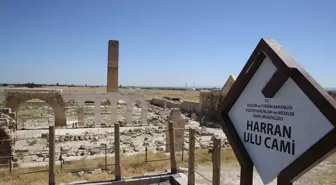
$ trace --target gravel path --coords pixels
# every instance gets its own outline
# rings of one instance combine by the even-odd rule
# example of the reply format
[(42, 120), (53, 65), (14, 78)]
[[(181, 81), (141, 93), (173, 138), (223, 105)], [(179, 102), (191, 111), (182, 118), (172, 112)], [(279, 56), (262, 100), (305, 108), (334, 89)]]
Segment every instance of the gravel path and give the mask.
[[(295, 185), (336, 185), (336, 154), (335, 154), (328, 158), (307, 173), (296, 181), (295, 180)], [(221, 166), (221, 184), (230, 185), (239, 185), (240, 173), (238, 165), (234, 165), (228, 166)], [(196, 170), (204, 176), (211, 180), (212, 178), (212, 167), (206, 166), (199, 166)], [(202, 177), (196, 173), (195, 177), (197, 185), (207, 185), (212, 184), (206, 180)], [(257, 171), (254, 171), (253, 178), (253, 185), (263, 185), (263, 183), (258, 175)], [(269, 183), (269, 185), (276, 185), (276, 179)]]

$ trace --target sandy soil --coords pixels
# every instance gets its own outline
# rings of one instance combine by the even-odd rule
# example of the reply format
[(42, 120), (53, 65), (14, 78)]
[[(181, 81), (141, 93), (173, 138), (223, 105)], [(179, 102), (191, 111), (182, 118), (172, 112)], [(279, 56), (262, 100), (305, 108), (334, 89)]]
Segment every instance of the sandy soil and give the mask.
[[(300, 178), (293, 184), (297, 185), (336, 185), (336, 154), (334, 154), (308, 172)], [(221, 184), (230, 185), (239, 185), (240, 179), (240, 169), (238, 164), (227, 164), (221, 166)], [(212, 167), (208, 166), (200, 166), (196, 168), (196, 171), (210, 180), (212, 179)], [(262, 181), (256, 170), (254, 168), (253, 181), (253, 185), (263, 185)], [(197, 185), (207, 185), (210, 183), (200, 175), (196, 174), (195, 177)], [(276, 185), (276, 179), (269, 183), (269, 185)]]

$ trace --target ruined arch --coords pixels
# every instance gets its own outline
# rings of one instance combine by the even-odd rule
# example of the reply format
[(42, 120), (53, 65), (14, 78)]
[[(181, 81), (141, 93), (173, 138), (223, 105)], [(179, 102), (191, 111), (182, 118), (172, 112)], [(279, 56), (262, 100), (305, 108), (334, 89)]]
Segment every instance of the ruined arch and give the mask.
[(55, 126), (58, 127), (62, 127), (66, 126), (65, 104), (62, 97), (60, 93), (55, 90), (22, 90), (14, 89), (16, 90), (11, 90), (5, 91), (6, 95), (5, 106), (9, 108), (11, 108), (12, 112), (17, 112), (18, 111), (21, 104), (26, 102), (29, 100), (34, 99), (38, 99), (43, 101), (47, 103), (52, 109), (54, 113), (55, 119)]

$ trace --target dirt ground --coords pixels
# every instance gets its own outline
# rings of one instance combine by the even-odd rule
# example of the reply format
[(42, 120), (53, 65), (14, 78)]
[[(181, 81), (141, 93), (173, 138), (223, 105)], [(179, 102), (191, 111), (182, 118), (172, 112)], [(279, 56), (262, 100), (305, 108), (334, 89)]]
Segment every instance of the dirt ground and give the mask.
[[(336, 154), (334, 154), (316, 166), (300, 178), (293, 184), (297, 185), (336, 185)], [(225, 164), (221, 166), (221, 184), (230, 185), (239, 185), (239, 180), (240, 176), (239, 165), (237, 162), (234, 162), (229, 164)], [(212, 167), (204, 165), (203, 166), (199, 166), (196, 170), (202, 175), (206, 177), (211, 180), (212, 178)], [(260, 178), (256, 170), (254, 170), (253, 179), (253, 185), (264, 185)], [(195, 178), (196, 178), (197, 185), (207, 185), (210, 183), (200, 175), (196, 174)], [(276, 179), (269, 183), (269, 185), (276, 185)]]

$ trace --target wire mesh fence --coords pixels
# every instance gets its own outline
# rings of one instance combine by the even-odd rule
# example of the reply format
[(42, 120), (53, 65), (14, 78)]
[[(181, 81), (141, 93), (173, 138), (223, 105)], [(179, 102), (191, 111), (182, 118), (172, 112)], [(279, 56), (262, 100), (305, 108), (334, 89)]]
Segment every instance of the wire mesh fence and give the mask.
[[(24, 143), (29, 146), (34, 144), (39, 143), (47, 144), (47, 138), (39, 138), (33, 137), (23, 138), (13, 137), (13, 139), (6, 139), (0, 140), (0, 180), (5, 181), (20, 176), (25, 176), (31, 174), (45, 174), (49, 171), (48, 166), (46, 166), (49, 156), (48, 150), (46, 150), (44, 145), (39, 145), (38, 152), (29, 152), (29, 150), (22, 147), (13, 147), (15, 143), (20, 146)], [(27, 165), (27, 168), (21, 168), (18, 164), (27, 161), (32, 161), (33, 159), (37, 163), (32, 166)]]
[[(188, 168), (188, 176), (191, 181), (195, 181), (195, 174), (207, 178), (204, 180), (215, 183), (214, 179), (210, 181), (208, 175), (205, 175), (195, 169), (195, 163), (200, 162), (216, 164), (214, 167), (214, 171), (219, 169), (220, 163), (220, 157), (214, 160), (214, 153), (219, 151), (214, 146), (214, 142), (201, 148), (209, 150), (200, 152), (196, 150), (196, 143), (201, 144), (205, 142), (200, 139), (196, 138), (195, 129), (189, 128), (182, 128), (174, 129), (169, 122), (169, 128), (154, 132), (170, 135), (166, 143), (156, 143), (154, 147), (162, 147), (164, 150), (153, 152), (149, 146), (145, 145), (136, 147), (143, 149), (134, 155), (128, 155), (122, 152), (124, 146), (120, 146), (120, 131), (119, 126), (115, 127), (114, 132), (93, 134), (84, 134), (76, 136), (71, 136), (64, 134), (50, 136), (49, 132), (42, 138), (47, 140), (47, 147), (43, 148), (37, 153), (26, 153), (22, 152), (21, 157), (35, 156), (39, 155), (44, 166), (38, 166), (34, 167), (17, 169), (13, 168), (13, 155), (0, 156), (0, 161), (3, 157), (9, 162), (5, 164), (0, 164), (0, 168), (3, 168), (7, 170), (0, 170), (0, 176), (13, 175), (11, 176), (35, 173), (49, 173), (53, 172), (56, 176), (53, 181), (61, 177), (65, 174), (71, 174), (80, 177), (86, 174), (98, 174), (107, 173), (112, 180), (113, 173), (116, 179), (122, 175), (125, 176), (136, 173), (140, 175), (145, 173), (158, 171), (160, 167), (162, 172), (170, 168), (172, 172), (176, 172), (182, 168)], [(67, 137), (72, 137), (71, 141), (82, 140), (78, 137), (98, 137), (109, 138), (106, 143), (100, 145), (89, 149), (85, 148), (79, 148), (74, 151), (68, 150), (61, 146), (55, 147), (57, 142), (61, 143)], [(151, 138), (153, 131), (148, 129), (144, 129), (144, 134)], [(174, 136), (182, 134), (182, 142)], [(76, 152), (77, 157), (71, 157), (70, 152)], [(36, 140), (35, 136), (27, 139)], [(11, 142), (12, 140), (5, 140), (1, 142)], [(17, 138), (13, 141), (17, 142), (21, 140)], [(93, 151), (100, 151), (96, 153), (89, 153)], [(168, 148), (171, 152), (167, 153)]]
[[(202, 143), (203, 144), (201, 140), (196, 138), (196, 134), (195, 129), (189, 128), (191, 129), (187, 129), (189, 134), (189, 140), (185, 142), (189, 145), (187, 157), (188, 159), (188, 163), (186, 163), (181, 159), (178, 157), (176, 157), (178, 161), (181, 161), (181, 164), (188, 168), (188, 184), (195, 184), (195, 176), (197, 175), (205, 180), (207, 183), (212, 184), (220, 184), (220, 164), (221, 156), (220, 158), (221, 148), (221, 140), (216, 137), (214, 137), (213, 136), (211, 145), (206, 148), (207, 147), (200, 147), (203, 149), (208, 149), (208, 154), (210, 153), (211, 158), (207, 157), (210, 155), (204, 155), (204, 153), (200, 153), (195, 150), (196, 149), (195, 144), (196, 146), (196, 142), (202, 146)], [(212, 174), (212, 178), (210, 178), (208, 174), (204, 174), (201, 172), (195, 169), (195, 163), (197, 163), (198, 162), (206, 162), (211, 163), (213, 167)], [(185, 129), (174, 129), (174, 133), (178, 132), (185, 131)], [(182, 148), (184, 148), (183, 145)]]

